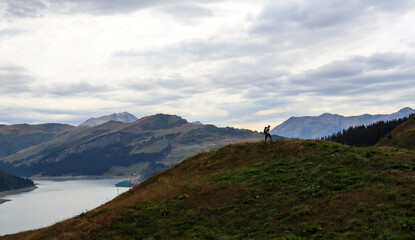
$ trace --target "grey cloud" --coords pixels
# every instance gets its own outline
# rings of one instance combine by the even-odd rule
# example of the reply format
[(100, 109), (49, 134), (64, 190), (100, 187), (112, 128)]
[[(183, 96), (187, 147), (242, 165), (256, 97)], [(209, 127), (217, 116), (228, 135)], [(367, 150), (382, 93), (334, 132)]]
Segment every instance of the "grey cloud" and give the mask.
[(2, 106), (0, 104), (0, 113), (1, 117), (0, 121), (6, 124), (10, 124), (29, 123), (36, 123), (32, 117), (30, 116), (33, 111), (33, 109), (32, 108), (22, 107), (15, 107), (6, 106), (8, 107)]
[(173, 90), (177, 89), (188, 88), (190, 87), (191, 88), (195, 87), (195, 83), (182, 77), (174, 77), (168, 79), (162, 80), (157, 83), (157, 85), (164, 88)]
[(155, 93), (150, 96), (144, 99), (142, 98), (133, 100), (137, 105), (142, 106), (154, 106), (156, 107), (160, 105), (164, 105), (169, 103), (170, 102), (175, 102), (179, 100), (184, 98), (184, 96), (179, 94), (169, 94)]
[(274, 3), (264, 7), (263, 12), (256, 17), (251, 19), (252, 23), (247, 33), (252, 37), (257, 38), (262, 38), (268, 45), (287, 53), (288, 49), (297, 50), (303, 48), (318, 49), (323, 52), (330, 50), (332, 46), (347, 45), (358, 41), (372, 34), (378, 34), (377, 30), (382, 29), (384, 19), (388, 19), (392, 20), (412, 10), (415, 5), (415, 1), (403, 0), (398, 0), (395, 7), (390, 7), (390, 1), (346, 1), (334, 0), (332, 1), (320, 0), (314, 1), (286, 1), (282, 4)]
[[(151, 58), (157, 59), (172, 58), (182, 55), (189, 55), (192, 62), (197, 61), (227, 60), (222, 62), (221, 68), (210, 74), (202, 76), (198, 79), (208, 80), (202, 88), (211, 91), (218, 89), (227, 96), (242, 96), (241, 102), (236, 104), (223, 102), (217, 106), (228, 112), (227, 119), (243, 115), (247, 116), (260, 110), (274, 108), (278, 106), (289, 106), (305, 99), (311, 102), (333, 100), (337, 97), (353, 100), (357, 99), (367, 106), (374, 104), (376, 97), (393, 92), (398, 97), (389, 100), (389, 104), (401, 101), (398, 93), (404, 89), (415, 89), (415, 68), (415, 58), (407, 54), (386, 52), (374, 54), (370, 56), (356, 56), (346, 60), (334, 61), (318, 68), (309, 70), (297, 75), (290, 74), (289, 69), (285, 64), (283, 54), (275, 53), (266, 53), (266, 49), (271, 52), (276, 49), (266, 43), (262, 46), (247, 42), (236, 43), (232, 45), (225, 42), (219, 43), (212, 41), (194, 41), (168, 47), (158, 51), (136, 52), (130, 50), (129, 55), (135, 57), (146, 59)], [(241, 56), (251, 58), (255, 56), (254, 61), (246, 61), (240, 60)], [(252, 118), (260, 120), (261, 116)], [(171, 87), (176, 86), (173, 80)], [(188, 93), (186, 92), (182, 97), (184, 98)], [(183, 81), (184, 85), (190, 83)]]
[[(180, 64), (186, 64), (189, 62), (227, 60), (222, 62), (221, 67), (214, 72), (196, 77), (199, 81), (196, 85), (190, 81), (180, 77), (161, 80), (162, 79), (149, 79), (154, 87), (158, 86), (172, 89), (179, 88), (185, 93), (197, 92), (201, 89), (205, 91), (215, 89), (221, 89), (227, 94), (237, 94), (244, 90), (249, 89), (249, 91), (257, 86), (262, 89), (264, 88), (273, 89), (280, 86), (280, 79), (289, 74), (287, 70), (283, 70), (282, 65), (284, 61), (278, 54), (270, 53), (273, 48), (259, 43), (243, 42), (234, 43), (224, 42), (216, 42), (210, 38), (210, 40), (192, 41), (183, 42), (176, 45), (169, 46), (159, 50), (141, 51), (135, 51), (131, 49), (126, 51), (114, 53), (113, 57), (130, 57), (141, 58), (145, 64), (155, 65), (165, 67), (168, 63), (164, 64), (164, 59), (180, 59), (184, 56), (188, 56), (187, 61)], [(254, 61), (247, 62), (239, 58), (256, 56)], [(136, 89), (143, 89), (141, 82)], [(173, 64), (178, 64), (179, 61), (172, 60)], [(189, 91), (183, 91), (186, 86)]]
[[(263, 110), (274, 109), (279, 107), (284, 108), (295, 103), (295, 99), (290, 99), (286, 98), (282, 99), (275, 96), (267, 98), (251, 99), (246, 99), (241, 102), (233, 103), (224, 102), (219, 104), (216, 103), (219, 108), (224, 110), (230, 115), (226, 116), (210, 116), (216, 122), (223, 122), (227, 124), (227, 125), (235, 123), (239, 121), (253, 122), (261, 122), (268, 121), (272, 122), (275, 121), (275, 116), (281, 117), (282, 113), (278, 113), (267, 115), (256, 115), (257, 111)], [(234, 122), (231, 121), (234, 120)]]
[(30, 72), (27, 70), (18, 66), (12, 65), (6, 65), (4, 66), (0, 66), (0, 92), (7, 94), (29, 93), (31, 96), (38, 97), (46, 95), (65, 96), (77, 96), (82, 95), (95, 96), (99, 96), (110, 91), (112, 88), (104, 84), (91, 84), (85, 81), (81, 82), (68, 83), (42, 84), (35, 77), (31, 76)]
[(290, 5), (274, 6), (267, 7), (260, 16), (258, 20), (259, 24), (252, 30), (255, 32), (259, 32), (275, 30), (286, 30), (283, 28), (288, 28), (301, 26), (307, 28), (322, 28), (334, 25), (351, 20), (358, 14), (353, 7), (354, 3), (350, 2), (342, 2), (339, 5), (339, 1), (307, 1), (302, 3), (294, 2)]
[(157, 78), (155, 78), (157, 77), (141, 79), (143, 78), (131, 79), (127, 80), (126, 82), (121, 85), (128, 88), (130, 88), (135, 89), (139, 91), (142, 90), (149, 90), (163, 88), (171, 90), (179, 89), (187, 87), (193, 87), (197, 84), (192, 81), (183, 77), (183, 76), (178, 75), (176, 76), (170, 76), (162, 78), (161, 77)]
[(184, 41), (177, 44), (167, 46), (160, 49), (138, 50), (131, 49), (115, 51), (112, 55), (115, 58), (141, 58), (145, 63), (160, 66), (173, 65), (178, 64), (183, 57), (186, 57), (187, 61), (191, 62), (210, 61), (234, 59), (247, 56), (254, 56), (257, 58), (269, 54), (275, 50), (272, 45), (260, 43), (252, 42), (248, 40), (239, 42), (218, 41), (214, 39), (203, 39), (205, 40)]
[(0, 31), (0, 38), (4, 36), (12, 36), (21, 34), (27, 32), (26, 30), (16, 29), (4, 29)]
[(226, 89), (228, 93), (237, 92), (239, 92), (244, 89), (250, 90), (258, 88), (261, 89), (275, 89), (281, 82), (282, 74), (286, 74), (285, 72), (271, 71), (262, 72), (260, 71), (248, 72), (238, 72), (236, 71), (232, 74), (229, 73), (225, 75), (225, 74), (216, 73), (209, 77), (211, 83), (221, 89)]
[(142, 9), (154, 6), (168, 1), (164, 0), (154, 0), (150, 1), (144, 0), (119, 0), (115, 1), (111, 0), (48, 0), (52, 3), (61, 7), (65, 6), (69, 12), (81, 12), (102, 15), (133, 12)]
[(401, 68), (411, 64), (415, 60), (410, 60), (410, 58), (404, 54), (384, 53), (377, 53), (368, 57), (356, 56), (348, 60), (336, 61), (333, 62), (318, 68), (318, 69), (306, 71), (305, 76), (306, 78), (315, 79), (328, 79), (349, 78), (353, 76), (358, 75), (364, 72), (366, 73), (370, 71), (384, 71), (395, 68)]
[(359, 2), (361, 6), (374, 10), (380, 10), (390, 12), (398, 12), (407, 10), (409, 7), (413, 7), (414, 6), (414, 2), (410, 0), (397, 0), (393, 1), (385, 0), (360, 0)]
[[(162, 78), (153, 78), (141, 79), (129, 80), (119, 86), (125, 88), (139, 92), (142, 94), (148, 94), (153, 99), (153, 97), (160, 99), (168, 99), (170, 100), (174, 98), (184, 98), (196, 94), (205, 92), (211, 90), (207, 85), (197, 81), (191, 80), (179, 75), (177, 76), (173, 76)], [(167, 96), (165, 92), (173, 93)], [(154, 102), (152, 100), (149, 102)]]
[(30, 18), (43, 16), (48, 10), (60, 13), (88, 13), (100, 15), (107, 14), (126, 13), (153, 6), (168, 1), (164, 0), (154, 0), (150, 1), (142, 0), (120, 0), (116, 1), (110, 0), (6, 0), (6, 11), (5, 16), (11, 18), (29, 17)]
[[(172, 45), (165, 47), (161, 49), (153, 50), (140, 51), (136, 51), (132, 49), (126, 50), (122, 50), (118, 51), (113, 54), (114, 57), (139, 57), (154, 58), (152, 57), (161, 58), (165, 58), (170, 56), (185, 55), (191, 55), (199, 57), (199, 59), (215, 58), (220, 54), (226, 54), (229, 58), (229, 53), (234, 52), (230, 49), (235, 49), (235, 46), (230, 43), (224, 42), (213, 42), (209, 40), (199, 40), (195, 41), (186, 41), (179, 44)], [(222, 50), (226, 49), (226, 51)]]
[[(299, 76), (298, 80), (299, 82), (304, 81), (310, 81), (307, 79), (319, 80), (317, 79), (322, 79), (335, 80), (340, 78), (351, 77), (360, 73), (364, 70), (364, 66), (360, 63), (345, 61), (337, 61), (332, 63), (331, 63), (314, 70), (310, 70), (304, 73), (304, 76)], [(294, 77), (293, 80), (296, 81), (296, 77)]]
[(174, 2), (167, 0), (116, 0), (118, 1), (110, 0), (6, 0), (6, 7), (5, 16), (11, 18), (30, 17), (30, 18), (43, 16), (48, 11), (65, 14), (80, 13), (87, 13), (97, 15), (104, 15), (128, 13), (143, 9), (155, 7), (161, 7), (163, 11), (176, 16), (182, 16), (185, 18), (192, 18), (199, 17), (202, 15), (207, 16), (211, 14), (209, 10), (195, 4), (205, 4), (216, 0), (179, 0)]
[(55, 95), (60, 97), (71, 96), (78, 96), (82, 95), (93, 96), (98, 96), (106, 93), (111, 91), (111, 87), (104, 84), (91, 84), (87, 82), (76, 82), (74, 83), (62, 83), (51, 85), (45, 86), (41, 86), (38, 90), (38, 94), (43, 95), (45, 94), (50, 95)]
[[(136, 51), (132, 49), (125, 51), (120, 51), (113, 54), (114, 58), (121, 57), (131, 57), (142, 59), (143, 64), (157, 65), (163, 67), (173, 64), (186, 64), (189, 62), (201, 62), (222, 60), (220, 68), (209, 74), (195, 76), (193, 81), (179, 76), (168, 79), (147, 79), (146, 82), (152, 82), (144, 85), (138, 80), (136, 86), (130, 86), (139, 91), (147, 91), (150, 86), (154, 88), (169, 89), (174, 92), (178, 92), (183, 97), (200, 93), (220, 91), (220, 93), (227, 96), (240, 95), (248, 102), (252, 102), (254, 105), (258, 103), (265, 103), (267, 107), (274, 103), (273, 100), (284, 94), (290, 88), (284, 82), (284, 78), (289, 75), (284, 58), (278, 53), (273, 53), (273, 47), (265, 44), (247, 41), (233, 42), (219, 42), (212, 39), (207, 40), (191, 41), (182, 42), (176, 45), (168, 46), (162, 49), (145, 51)], [(164, 59), (178, 59), (178, 61), (172, 60), (173, 63), (164, 63)], [(251, 58), (254, 57), (254, 61), (240, 60), (245, 57)], [(187, 56), (186, 62), (179, 63), (183, 56)], [(231, 105), (226, 110), (230, 112), (234, 112)], [(246, 108), (247, 104), (241, 102)], [(257, 108), (252, 106), (252, 110)]]
[(28, 17), (31, 18), (38, 17), (42, 16), (44, 11), (48, 9), (48, 5), (46, 1), (40, 0), (6, 0), (5, 3), (6, 3), (6, 7), (5, 16), (14, 18), (15, 17), (20, 18), (24, 18)]
[(31, 85), (35, 82), (34, 78), (29, 75), (25, 69), (16, 66), (8, 65), (6, 66), (0, 66), (0, 92), (5, 93), (20, 93), (27, 92), (31, 91)]
[(185, 23), (194, 24), (198, 22), (198, 20), (203, 18), (210, 17), (214, 15), (214, 13), (211, 9), (194, 4), (185, 4), (181, 5), (169, 6), (162, 9), (165, 13), (171, 14), (173, 16), (178, 20)]
[(281, 32), (302, 29), (312, 29), (310, 30), (325, 28), (353, 23), (365, 23), (361, 19), (366, 19), (380, 12), (393, 13), (399, 13), (407, 10), (409, 6), (414, 6), (413, 1), (407, 0), (400, 0), (394, 1), (382, 0), (378, 1), (374, 0), (366, 1), (367, 0), (349, 1), (333, 0), (329, 1), (325, 0), (318, 0), (314, 1), (294, 1), (282, 4), (276, 3), (271, 4), (265, 7), (263, 11), (256, 20), (256, 22), (250, 32), (256, 34), (260, 33), (281, 34)]
[(145, 91), (150, 90), (154, 88), (153, 79), (149, 78), (145, 79), (129, 79), (124, 82), (121, 86), (126, 88), (135, 90), (136, 91)]
[(386, 53), (377, 53), (367, 58), (361, 57), (355, 57), (354, 60), (358, 62), (360, 61), (364, 63), (367, 62), (372, 69), (381, 69), (385, 70), (401, 66), (401, 67), (410, 66), (412, 67), (413, 60), (411, 60), (408, 56), (404, 54)]
[(415, 63), (415, 59), (402, 54), (384, 53), (377, 54), (367, 57), (356, 56), (348, 60), (340, 61), (336, 61), (316, 69), (307, 71), (300, 75), (294, 75), (289, 78), (294, 87), (299, 87), (299, 93), (308, 94), (332, 96), (347, 96), (365, 94), (378, 93), (408, 88), (415, 88), (415, 72), (413, 67)]
[(216, 60), (221, 59), (221, 60), (241, 57), (242, 56), (250, 56), (255, 55), (257, 56), (263, 54), (268, 53), (273, 50), (271, 46), (265, 46), (259, 43), (251, 42), (248, 40), (241, 42), (235, 42), (215, 41), (215, 39), (206, 39), (208, 40), (198, 41), (184, 42), (176, 46), (166, 50), (171, 52), (175, 52), (178, 54), (188, 54), (194, 56), (198, 60)]
[[(257, 71), (248, 68), (246, 75), (236, 73), (227, 75), (222, 73), (216, 73), (210, 77), (212, 85), (217, 86), (229, 95), (238, 94), (242, 96), (242, 103), (225, 103), (220, 104), (221, 109), (226, 110), (231, 117), (249, 116), (256, 111), (278, 107), (292, 106), (301, 102), (315, 103), (320, 102), (328, 104), (336, 104), (336, 98), (347, 99), (348, 104), (358, 103), (362, 106), (376, 106), (384, 96), (389, 96), (384, 104), (391, 105), (400, 103), (404, 100), (408, 102), (407, 98), (402, 99), (401, 95), (410, 92), (415, 93), (415, 57), (406, 54), (394, 53), (378, 53), (367, 57), (356, 56), (346, 60), (333, 62), (315, 69), (308, 70), (298, 76), (283, 71), (279, 72), (263, 71), (263, 69), (271, 68), (271, 65), (267, 65)], [(261, 121), (265, 118), (282, 115), (277, 113), (266, 116), (252, 116), (247, 118)], [(291, 110), (291, 115), (300, 114), (296, 112), (301, 110)], [(214, 82), (215, 77), (221, 78)], [(228, 69), (234, 69), (234, 65)]]
[(177, 108), (177, 101), (187, 98), (188, 96), (179, 91), (171, 91), (167, 92), (160, 89), (155, 88), (153, 89), (147, 90), (131, 89), (137, 91), (137, 94), (119, 95), (115, 95), (110, 99), (131, 104), (145, 108), (151, 108), (157, 109), (158, 106), (165, 106), (171, 103), (175, 103), (172, 105)]
[[(239, 53), (243, 56), (247, 56), (256, 55), (255, 62), (246, 62), (238, 60), (238, 58), (232, 59), (227, 59), (227, 61), (223, 62), (221, 68), (209, 74), (194, 76), (191, 80), (179, 75), (162, 78), (138, 79), (129, 81), (125, 83), (125, 87), (141, 92), (147, 92), (153, 89), (167, 90), (178, 94), (184, 98), (202, 93), (219, 91), (228, 96), (235, 94), (241, 95), (249, 101), (256, 101), (255, 97), (259, 96), (269, 102), (270, 99), (285, 89), (283, 85), (283, 78), (290, 74), (287, 70), (283, 70), (278, 67), (278, 60), (266, 56), (261, 58), (261, 54), (254, 54), (255, 50), (249, 49), (247, 54)], [(222, 49), (219, 48), (213, 52), (226, 52), (226, 48)], [(237, 51), (238, 47), (234, 47), (235, 55), (239, 52), (243, 52), (243, 50)], [(169, 51), (159, 51), (162, 53), (169, 55)], [(194, 58), (201, 61), (204, 57), (201, 53), (201, 59)], [(162, 60), (166, 57), (160, 57)], [(159, 63), (160, 66), (165, 66)], [(186, 49), (192, 49), (191, 47)]]
[[(52, 108), (29, 107), (13, 106), (14, 107), (0, 105), (0, 115), (1, 117), (0, 122), (7, 124), (13, 124), (26, 123), (30, 124), (49, 123), (54, 122), (74, 125), (76, 126), (88, 119), (94, 116), (100, 116), (119, 111), (119, 109), (108, 109), (107, 107), (103, 108), (97, 107), (93, 109), (84, 110), (80, 109), (74, 110), (65, 110), (61, 108), (56, 109)], [(57, 118), (61, 118), (62, 115), (69, 116), (71, 117), (59, 120), (52, 120)]]
[[(60, 4), (64, 3), (69, 6), (72, 11), (79, 12), (86, 12), (94, 14), (112, 14), (133, 12), (142, 9), (153, 7), (160, 7), (164, 8), (168, 12), (176, 15), (182, 13), (186, 13), (186, 6), (188, 6), (187, 11), (193, 8), (193, 10), (197, 10), (199, 13), (208, 14), (207, 10), (194, 4), (203, 4), (213, 2), (218, 0), (179, 0), (175, 1), (165, 0), (117, 0), (118, 1), (110, 0), (48, 0), (52, 3), (56, 3)], [(187, 16), (191, 16), (188, 13)]]
[(233, 59), (223, 63), (222, 68), (211, 74), (206, 76), (206, 79), (209, 79), (211, 84), (219, 88), (226, 89), (229, 94), (232, 91), (237, 91), (245, 90), (250, 91), (254, 89), (267, 89), (275, 91), (282, 88), (282, 85), (285, 77), (289, 76), (289, 71), (283, 67), (280, 66), (278, 56), (272, 58), (256, 56), (254, 61), (247, 62), (239, 59)]

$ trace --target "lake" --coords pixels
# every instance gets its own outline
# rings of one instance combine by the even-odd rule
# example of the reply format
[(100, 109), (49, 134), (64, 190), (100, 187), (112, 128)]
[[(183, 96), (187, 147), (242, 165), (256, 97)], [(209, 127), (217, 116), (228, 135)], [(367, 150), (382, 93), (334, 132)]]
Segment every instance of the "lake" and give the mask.
[(68, 180), (39, 180), (35, 181), (38, 188), (32, 191), (1, 197), (12, 201), (0, 204), (0, 236), (2, 235), (45, 227), (77, 215), (85, 211), (93, 209), (111, 200), (120, 194), (128, 190), (128, 187), (117, 187), (114, 185), (124, 180), (122, 179), (72, 179)]

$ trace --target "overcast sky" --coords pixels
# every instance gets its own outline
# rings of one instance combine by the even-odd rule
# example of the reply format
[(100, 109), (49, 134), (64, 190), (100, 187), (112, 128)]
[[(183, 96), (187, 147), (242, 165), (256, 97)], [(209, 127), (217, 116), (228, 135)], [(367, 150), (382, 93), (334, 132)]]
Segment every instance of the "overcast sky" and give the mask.
[(216, 1), (212, 0), (116, 0), (0, 0), (0, 124), (60, 122), (77, 125), (89, 118), (127, 111), (139, 118), (158, 113), (176, 114), (188, 120), (225, 126), (262, 130), (265, 124), (275, 126), (291, 116), (319, 115), (326, 112), (348, 115), (391, 113), (407, 106), (415, 108), (415, 1), (411, 0), (290, 0), (255, 1), (241, 0)]

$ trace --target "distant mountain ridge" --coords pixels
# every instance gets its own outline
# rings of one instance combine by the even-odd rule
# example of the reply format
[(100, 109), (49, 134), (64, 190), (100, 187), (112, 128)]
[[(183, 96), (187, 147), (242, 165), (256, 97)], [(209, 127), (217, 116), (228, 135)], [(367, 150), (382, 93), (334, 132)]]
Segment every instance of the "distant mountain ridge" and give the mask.
[(405, 117), (415, 113), (414, 109), (407, 107), (391, 114), (381, 114), (373, 115), (367, 114), (356, 116), (347, 117), (337, 114), (325, 113), (319, 116), (292, 117), (287, 120), (273, 129), (272, 129), (271, 133), (290, 138), (311, 139), (319, 138), (327, 136), (352, 126), (367, 125), (380, 121), (386, 121)]
[(232, 143), (263, 140), (263, 135), (253, 131), (228, 127), (224, 128), (219, 128), (213, 125), (194, 124), (176, 115), (157, 114), (145, 117), (130, 123), (125, 123), (118, 121), (111, 121), (92, 127), (83, 126), (73, 127), (64, 134), (45, 142), (30, 146), (0, 158), (0, 168), (17, 175), (24, 176), (78, 176), (82, 175), (97, 176), (109, 175), (113, 176), (137, 174), (147, 177), (160, 170), (175, 164), (197, 153), (216, 148)]
[(134, 122), (134, 121), (138, 120), (135, 116), (127, 112), (124, 112), (120, 113), (116, 113), (109, 115), (104, 116), (96, 118), (91, 118), (84, 122), (79, 125), (82, 126), (87, 126), (92, 127), (100, 125), (110, 121), (118, 121), (126, 123)]

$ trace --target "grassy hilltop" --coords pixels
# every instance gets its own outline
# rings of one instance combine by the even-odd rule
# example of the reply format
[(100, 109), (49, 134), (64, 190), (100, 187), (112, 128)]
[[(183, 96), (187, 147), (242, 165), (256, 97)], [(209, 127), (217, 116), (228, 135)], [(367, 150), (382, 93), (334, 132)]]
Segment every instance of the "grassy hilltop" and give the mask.
[(259, 142), (228, 145), (220, 149), (202, 153), (187, 159), (173, 167), (156, 175), (110, 202), (96, 209), (43, 229), (2, 237), (0, 239), (176, 239), (415, 239), (415, 152), (396, 148), (384, 147), (356, 148), (324, 141), (312, 140), (279, 140), (272, 143)]
[(408, 120), (399, 126), (397, 127), (389, 134), (376, 145), (380, 146), (392, 146), (409, 149), (414, 150), (415, 150), (415, 115), (412, 115)]

